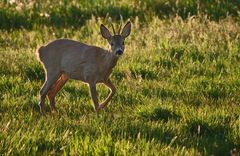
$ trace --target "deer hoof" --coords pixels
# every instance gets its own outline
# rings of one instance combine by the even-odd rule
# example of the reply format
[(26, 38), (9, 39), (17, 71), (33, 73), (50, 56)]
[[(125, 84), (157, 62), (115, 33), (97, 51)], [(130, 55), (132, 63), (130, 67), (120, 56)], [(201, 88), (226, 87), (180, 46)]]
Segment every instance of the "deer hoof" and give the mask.
[(44, 115), (45, 115), (46, 110), (45, 109), (45, 105), (41, 103), (39, 105), (41, 114)]

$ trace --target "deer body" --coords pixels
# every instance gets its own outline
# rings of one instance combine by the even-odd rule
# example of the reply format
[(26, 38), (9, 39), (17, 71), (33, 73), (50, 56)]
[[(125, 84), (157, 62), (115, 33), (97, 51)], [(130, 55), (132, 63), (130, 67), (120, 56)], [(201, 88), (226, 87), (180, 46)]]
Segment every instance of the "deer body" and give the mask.
[[(43, 115), (45, 112), (45, 99), (47, 95), (50, 102), (50, 106), (51, 110), (55, 110), (55, 97), (57, 93), (64, 85), (67, 81), (69, 79), (81, 80), (89, 85), (91, 95), (94, 105), (96, 112), (100, 109), (105, 107), (114, 95), (116, 90), (109, 77), (112, 71), (118, 60), (119, 56), (123, 53), (124, 49), (124, 39), (130, 34), (131, 26), (129, 21), (125, 26), (121, 35), (114, 35), (113, 37), (105, 26), (101, 25), (101, 32), (103, 37), (108, 40), (111, 45), (111, 51), (105, 50), (99, 47), (89, 45), (72, 40), (66, 39), (59, 39), (49, 43), (45, 46), (40, 47), (37, 51), (38, 56), (40, 60), (44, 67), (46, 75), (45, 81), (40, 91), (41, 98), (40, 103), (40, 108)], [(96, 87), (96, 83), (103, 83), (112, 91), (107, 98), (103, 103), (99, 105), (97, 96)]]
[(118, 57), (108, 51), (98, 47), (92, 46), (87, 45), (79, 42), (67, 39), (60, 39), (52, 42), (47, 45), (40, 48), (39, 51), (39, 55), (40, 59), (50, 74), (56, 72), (65, 74), (69, 78), (82, 81), (88, 83), (92, 81), (93, 83), (103, 82), (107, 80), (112, 71), (112, 68), (117, 64)]

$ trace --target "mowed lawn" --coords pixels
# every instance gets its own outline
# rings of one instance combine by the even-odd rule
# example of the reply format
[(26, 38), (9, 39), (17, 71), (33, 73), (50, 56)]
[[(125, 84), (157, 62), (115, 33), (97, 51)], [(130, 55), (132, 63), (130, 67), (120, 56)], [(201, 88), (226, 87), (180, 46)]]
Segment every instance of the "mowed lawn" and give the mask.
[[(196, 2), (189, 0), (184, 0), (179, 2), (160, 0), (135, 1), (129, 2), (125, 0), (118, 1), (102, 0), (92, 1), (74, 0), (70, 2), (64, 1), (9, 1), (3, 0), (0, 4), (0, 155), (234, 155), (240, 152), (240, 35), (239, 2), (229, 1)], [(120, 59), (111, 76), (113, 82), (117, 88), (117, 92), (106, 109), (97, 115), (94, 110), (87, 85), (77, 81), (70, 80), (59, 93), (56, 98), (57, 112), (51, 113), (48, 104), (46, 116), (41, 116), (38, 105), (40, 96), (39, 91), (45, 79), (44, 71), (35, 54), (38, 47), (58, 38), (68, 38), (109, 49), (108, 43), (100, 34), (100, 24), (102, 23), (111, 28), (108, 22), (110, 16), (117, 28), (119, 24), (119, 13), (123, 16), (124, 23), (130, 20), (132, 24), (132, 31), (125, 44), (126, 51)], [(103, 85), (99, 84), (97, 90), (100, 101), (104, 100), (110, 91)]]

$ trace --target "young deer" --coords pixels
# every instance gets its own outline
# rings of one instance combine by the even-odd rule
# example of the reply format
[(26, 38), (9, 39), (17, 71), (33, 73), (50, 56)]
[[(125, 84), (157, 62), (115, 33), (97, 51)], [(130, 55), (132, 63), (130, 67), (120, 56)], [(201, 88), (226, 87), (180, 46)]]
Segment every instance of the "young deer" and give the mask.
[[(89, 85), (92, 100), (94, 104), (95, 110), (98, 113), (99, 110), (107, 106), (108, 103), (112, 98), (116, 90), (109, 77), (120, 56), (124, 53), (124, 41), (126, 37), (128, 37), (131, 31), (131, 23), (128, 21), (120, 34), (122, 23), (120, 21), (120, 27), (117, 34), (116, 34), (112, 23), (111, 23), (113, 30), (114, 35), (112, 36), (107, 28), (101, 23), (100, 29), (103, 38), (107, 39), (107, 40), (111, 47), (110, 51), (94, 46), (81, 43), (73, 40), (65, 39), (59, 39), (51, 42), (45, 46), (40, 47), (37, 52), (39, 59), (44, 67), (46, 76), (45, 81), (40, 91), (41, 100), (39, 104), (41, 113), (44, 114), (45, 112), (45, 99), (47, 95), (50, 102), (50, 108), (52, 112), (55, 108), (55, 97), (58, 92), (69, 79), (81, 80)], [(111, 91), (107, 98), (103, 103), (99, 105), (96, 89), (96, 83), (104, 83)]]

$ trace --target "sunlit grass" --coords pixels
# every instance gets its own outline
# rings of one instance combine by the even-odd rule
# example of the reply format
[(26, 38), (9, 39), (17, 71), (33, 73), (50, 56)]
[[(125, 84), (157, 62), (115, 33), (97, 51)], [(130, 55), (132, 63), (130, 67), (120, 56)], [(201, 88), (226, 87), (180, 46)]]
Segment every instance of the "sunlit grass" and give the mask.
[[(239, 118), (240, 70), (240, 30), (238, 17), (226, 16), (216, 16), (213, 10), (207, 10), (206, 14), (187, 17), (180, 13), (169, 18), (161, 18), (156, 10), (151, 16), (144, 14), (145, 21), (130, 10), (132, 6), (140, 10), (144, 10), (143, 6), (134, 1), (129, 4), (124, 0), (120, 2), (99, 1), (95, 3), (91, 2), (79, 5), (77, 1), (67, 4), (66, 8), (60, 7), (62, 2), (52, 8), (49, 18), (53, 18), (65, 10), (73, 9), (71, 15), (67, 15), (61, 19), (67, 23), (57, 26), (58, 22), (45, 19), (34, 15), (47, 11), (50, 1), (46, 1), (46, 6), (42, 4), (43, 12), (36, 12), (41, 9), (35, 3), (28, 7), (23, 1), (23, 13), (13, 9), (18, 4), (11, 4), (4, 1), (0, 6), (6, 6), (2, 11), (8, 14), (11, 21), (0, 15), (0, 18), (6, 20), (6, 26), (1, 22), (0, 40), (0, 155), (7, 155), (105, 155), (228, 155), (232, 152), (240, 150), (240, 122)], [(120, 3), (131, 11), (122, 13), (125, 19), (130, 18), (133, 25), (131, 36), (126, 39), (126, 52), (119, 61), (111, 76), (113, 82), (116, 86), (117, 92), (107, 109), (97, 116), (93, 109), (87, 85), (73, 80), (69, 81), (57, 96), (56, 101), (57, 112), (51, 114), (48, 106), (46, 117), (41, 117), (38, 106), (40, 88), (44, 80), (44, 70), (34, 54), (37, 47), (57, 38), (71, 38), (85, 43), (108, 48), (108, 43), (100, 36), (99, 27), (101, 23), (107, 24), (108, 16), (103, 4), (109, 7), (113, 5), (112, 12), (116, 11), (115, 7)], [(85, 5), (89, 7), (93, 5), (93, 15), (83, 14), (84, 23), (76, 27), (75, 23), (78, 16), (71, 19), (66, 19), (74, 14)], [(98, 85), (98, 90), (100, 102), (107, 96), (108, 90), (102, 85)], [(145, 1), (145, 9), (149, 9), (151, 1)], [(14, 13), (24, 18), (17, 19), (11, 17)], [(114, 23), (118, 22), (118, 12), (114, 16)], [(28, 10), (33, 10), (32, 14), (23, 14)], [(99, 10), (96, 9), (96, 4), (102, 4)], [(19, 26), (26, 21), (22, 19), (29, 19), (25, 25)], [(176, 5), (174, 2), (165, 5)], [(193, 2), (188, 7), (195, 6)], [(229, 2), (227, 6), (234, 4)], [(20, 25), (16, 24), (19, 20)]]

